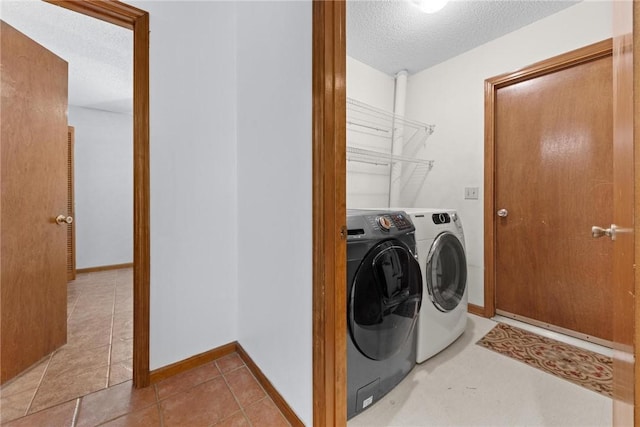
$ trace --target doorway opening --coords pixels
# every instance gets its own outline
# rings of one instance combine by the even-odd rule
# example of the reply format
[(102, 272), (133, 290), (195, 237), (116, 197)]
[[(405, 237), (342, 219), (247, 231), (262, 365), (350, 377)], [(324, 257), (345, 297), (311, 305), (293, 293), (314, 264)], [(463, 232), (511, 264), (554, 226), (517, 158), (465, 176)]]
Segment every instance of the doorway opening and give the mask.
[[(136, 387), (143, 387), (149, 384), (149, 211), (149, 147), (148, 71), (149, 67), (148, 48), (148, 15), (145, 11), (117, 2), (96, 2), (88, 1), (68, 2), (49, 1), (54, 5), (60, 6), (71, 11), (104, 21), (110, 25), (114, 24), (132, 31), (133, 57), (133, 130), (128, 132), (133, 134), (133, 159), (130, 171), (133, 175), (133, 213), (130, 207), (127, 212), (116, 212), (116, 214), (132, 215), (133, 221), (133, 281), (129, 280), (129, 285), (133, 290), (133, 359), (132, 363), (133, 373), (133, 382)], [(68, 217), (62, 221), (68, 223), (73, 219)], [(60, 109), (66, 117), (66, 111)]]
[(133, 31), (133, 146), (133, 313), (133, 385), (139, 388), (149, 386), (149, 306), (150, 284), (150, 258), (149, 151), (149, 16), (147, 12), (120, 2), (106, 2), (85, 0), (74, 2), (63, 2), (51, 0), (50, 3)]

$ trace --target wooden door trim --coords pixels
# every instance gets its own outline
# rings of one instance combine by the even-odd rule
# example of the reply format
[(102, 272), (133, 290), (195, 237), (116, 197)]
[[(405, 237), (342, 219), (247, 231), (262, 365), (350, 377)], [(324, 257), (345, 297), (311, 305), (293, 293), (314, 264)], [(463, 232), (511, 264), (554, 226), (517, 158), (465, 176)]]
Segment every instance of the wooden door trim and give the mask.
[[(634, 172), (634, 223), (635, 267), (634, 287), (635, 303), (633, 320), (634, 344), (633, 353), (635, 362), (633, 372), (634, 377), (633, 404), (633, 415), (634, 425), (640, 425), (640, 362), (640, 310), (640, 268), (636, 268), (640, 263), (640, 207), (640, 162), (640, 37), (640, 4), (632, 1), (632, 42), (633, 46), (632, 55), (633, 71), (631, 69), (633, 85), (633, 121), (631, 130), (633, 134)], [(614, 411), (614, 421), (616, 415)]]
[(345, 1), (313, 0), (313, 170), (312, 174), (313, 190), (313, 426), (346, 426), (346, 235), (346, 139), (346, 80)]
[[(75, 136), (75, 128), (72, 126), (68, 126), (68, 166), (67, 170), (68, 174), (68, 208), (67, 215), (75, 219), (75, 188), (74, 184), (75, 176), (74, 158)], [(75, 221), (67, 225), (68, 229), (67, 254), (67, 281), (75, 280), (76, 276), (76, 224)]]
[[(640, 413), (638, 407), (640, 400), (640, 364), (638, 360), (638, 341), (640, 330), (640, 320), (637, 294), (640, 289), (640, 271), (636, 268), (634, 273), (633, 264), (638, 265), (640, 253), (640, 241), (637, 237), (640, 230), (640, 212), (637, 208), (640, 198), (640, 152), (637, 148), (640, 134), (640, 119), (636, 118), (640, 107), (638, 68), (640, 64), (640, 28), (640, 8), (636, 2), (622, 1), (613, 3), (614, 52), (613, 59), (614, 131), (613, 135), (614, 195), (614, 211), (613, 222), (627, 231), (632, 227), (634, 235), (627, 232), (620, 234), (614, 246), (613, 286), (615, 290), (613, 305), (614, 352), (613, 357), (613, 425), (640, 425)], [(629, 176), (634, 178), (628, 182)]]
[(496, 315), (495, 299), (496, 295), (495, 272), (496, 265), (495, 252), (496, 226), (495, 179), (495, 101), (498, 89), (595, 60), (612, 55), (612, 38), (538, 62), (516, 71), (496, 76), (485, 80), (485, 94), (484, 165), (484, 256), (485, 262), (484, 285), (484, 317), (492, 317)]
[(133, 153), (134, 159), (133, 174), (134, 218), (133, 222), (134, 260), (133, 359), (133, 382), (135, 387), (146, 387), (149, 383), (149, 322), (150, 288), (150, 223), (149, 148), (149, 16), (147, 12), (116, 0), (109, 1), (99, 0), (43, 0), (55, 5), (117, 25), (133, 30)]

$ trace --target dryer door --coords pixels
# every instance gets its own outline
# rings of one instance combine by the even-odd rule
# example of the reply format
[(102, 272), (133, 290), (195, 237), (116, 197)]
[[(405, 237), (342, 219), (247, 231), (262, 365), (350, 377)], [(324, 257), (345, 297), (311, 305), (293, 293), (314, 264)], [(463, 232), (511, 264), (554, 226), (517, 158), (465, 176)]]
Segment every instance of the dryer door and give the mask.
[(452, 232), (444, 232), (436, 237), (431, 247), (426, 261), (425, 272), (427, 290), (433, 303), (440, 311), (447, 312), (456, 309), (463, 297), (466, 286), (467, 272), (466, 258), (464, 248), (459, 239)]
[(364, 355), (375, 360), (385, 360), (399, 351), (411, 335), (416, 322), (422, 298), (422, 290), (420, 266), (405, 244), (397, 240), (387, 240), (377, 245), (367, 253), (355, 275), (349, 298), (348, 320), (353, 342)]

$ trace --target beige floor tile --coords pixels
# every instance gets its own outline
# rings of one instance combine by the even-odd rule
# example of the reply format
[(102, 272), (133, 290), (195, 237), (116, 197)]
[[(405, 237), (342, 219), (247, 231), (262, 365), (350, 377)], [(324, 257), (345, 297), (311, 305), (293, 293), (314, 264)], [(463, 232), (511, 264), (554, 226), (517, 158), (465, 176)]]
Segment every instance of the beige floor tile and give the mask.
[(133, 310), (131, 309), (132, 310), (115, 311), (113, 316), (114, 322), (115, 323), (121, 324), (124, 322), (133, 322)]
[(97, 330), (98, 331), (78, 333), (73, 336), (68, 336), (68, 341), (67, 346), (81, 347), (87, 349), (105, 346), (106, 345), (110, 345), (111, 338), (109, 332)]
[(116, 313), (129, 312), (133, 310), (133, 298), (131, 297), (116, 302), (114, 309), (115, 314)]
[(86, 314), (80, 314), (76, 316), (72, 315), (68, 320), (68, 333), (73, 335), (73, 334), (86, 331), (90, 332), (98, 329), (103, 330), (108, 329), (110, 334), (113, 318), (111, 313), (95, 313), (94, 315)]
[[(106, 317), (111, 317), (113, 313), (113, 300), (108, 298), (104, 298), (104, 301), (96, 301), (90, 302), (83, 301), (83, 298), (79, 298), (75, 308), (69, 320), (70, 322), (77, 321), (84, 322), (92, 319)], [(84, 298), (85, 300), (89, 298)]]
[(51, 357), (47, 356), (41, 361), (36, 364), (20, 375), (4, 385), (0, 389), (0, 396), (4, 397), (30, 390), (37, 388), (50, 361)]
[(35, 388), (31, 390), (22, 391), (16, 394), (8, 395), (3, 395), (0, 399), (0, 422), (4, 423), (26, 415), (27, 410), (34, 396), (36, 390)]
[(124, 312), (116, 315), (113, 320), (113, 337), (121, 339), (133, 339), (133, 312)]
[(46, 409), (42, 411), (13, 421), (3, 425), (5, 427), (70, 427), (72, 424), (73, 416), (76, 408), (77, 400), (74, 400)]
[(119, 362), (133, 358), (133, 339), (129, 339), (115, 338), (115, 336), (112, 340), (111, 353), (111, 363)]
[(109, 303), (114, 298), (115, 294), (115, 286), (108, 286), (110, 287), (95, 288), (83, 292), (79, 295), (79, 299), (84, 303), (100, 302), (105, 303)]
[(54, 353), (44, 378), (45, 381), (52, 377), (55, 377), (63, 375), (68, 376), (76, 376), (90, 369), (108, 365), (109, 359), (110, 345), (104, 345), (99, 347), (87, 348), (80, 346), (67, 346), (65, 345)]
[(132, 367), (132, 359), (129, 359), (113, 363), (110, 365), (109, 380), (109, 387), (132, 379), (133, 370)]
[(154, 405), (157, 413), (156, 396), (153, 386), (142, 389), (136, 389), (132, 387), (132, 382), (128, 381), (121, 384), (87, 395), (81, 399), (76, 426), (81, 427), (90, 427), (95, 426), (129, 413)]
[(71, 293), (67, 293), (67, 311), (68, 315), (72, 312), (79, 298), (78, 294)]
[(49, 377), (45, 376), (41, 385), (36, 394), (28, 413), (33, 413), (38, 411), (69, 400), (74, 399), (104, 388), (107, 386), (107, 379), (108, 365), (104, 366), (91, 368), (79, 375), (75, 376), (69, 376), (63, 375), (55, 377)]

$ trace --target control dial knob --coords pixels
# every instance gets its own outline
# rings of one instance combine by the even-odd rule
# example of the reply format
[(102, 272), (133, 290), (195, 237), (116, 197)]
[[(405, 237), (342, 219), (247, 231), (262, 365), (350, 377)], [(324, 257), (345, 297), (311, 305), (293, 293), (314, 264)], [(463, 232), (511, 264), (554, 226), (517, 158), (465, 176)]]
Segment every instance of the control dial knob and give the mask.
[(380, 224), (381, 229), (385, 231), (389, 231), (392, 225), (390, 220), (387, 217), (381, 216), (377, 219), (379, 226)]

